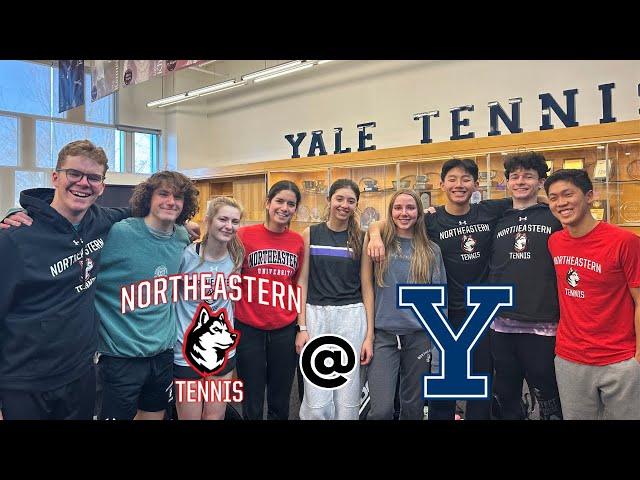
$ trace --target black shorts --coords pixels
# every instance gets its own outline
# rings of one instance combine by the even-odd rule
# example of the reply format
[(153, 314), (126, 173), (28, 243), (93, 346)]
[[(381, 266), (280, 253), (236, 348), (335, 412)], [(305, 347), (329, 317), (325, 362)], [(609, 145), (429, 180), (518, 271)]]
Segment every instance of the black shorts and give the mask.
[(100, 419), (133, 420), (138, 410), (149, 412), (157, 412), (168, 409), (173, 399), (173, 348), (152, 357), (138, 358), (125, 358), (101, 355), (99, 361), (100, 367), (99, 371), (103, 387), (103, 395)]
[[(175, 379), (182, 380), (198, 380), (204, 378), (192, 368), (188, 366), (187, 367), (174, 364), (173, 366), (174, 372), (173, 374)], [(228, 359), (226, 364), (224, 368), (212, 378), (221, 377), (231, 372), (235, 368), (236, 364), (236, 355)]]

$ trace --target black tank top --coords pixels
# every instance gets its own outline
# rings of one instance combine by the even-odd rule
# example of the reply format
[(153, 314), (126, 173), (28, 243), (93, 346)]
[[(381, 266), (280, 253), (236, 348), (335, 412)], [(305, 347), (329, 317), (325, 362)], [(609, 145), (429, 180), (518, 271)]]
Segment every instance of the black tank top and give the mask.
[(347, 248), (347, 231), (335, 232), (329, 229), (326, 223), (310, 226), (310, 259), (307, 304), (324, 306), (331, 305), (337, 306), (353, 304), (362, 302), (360, 275), (360, 258), (352, 259), (352, 249)]

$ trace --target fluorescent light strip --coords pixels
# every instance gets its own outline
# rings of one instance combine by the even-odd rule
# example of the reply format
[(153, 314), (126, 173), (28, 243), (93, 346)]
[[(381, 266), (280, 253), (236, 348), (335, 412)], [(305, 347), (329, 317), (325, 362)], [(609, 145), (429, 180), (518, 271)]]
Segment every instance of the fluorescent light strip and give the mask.
[(283, 71), (274, 73), (270, 75), (262, 76), (254, 79), (254, 82), (257, 83), (287, 74), (303, 70), (315, 65), (311, 63), (306, 63), (308, 64), (303, 64), (293, 68)]
[(178, 102), (187, 99), (189, 92), (184, 93), (165, 98), (154, 101), (147, 103), (147, 107), (151, 107), (162, 106), (169, 104)]
[(301, 60), (297, 60), (295, 61), (289, 62), (272, 67), (255, 72), (245, 75), (240, 78), (243, 80), (249, 80), (257, 78), (268, 75), (295, 67), (302, 64), (304, 62)]
[(319, 65), (330, 62), (334, 61), (332, 60), (320, 60), (316, 63)]
[(162, 99), (147, 103), (147, 107), (156, 107), (160, 108), (178, 103), (201, 96), (207, 95), (218, 92), (219, 92), (247, 84), (243, 82), (238, 83), (234, 79), (194, 90)]
[(213, 93), (220, 90), (225, 89), (230, 86), (234, 85), (236, 83), (235, 78), (231, 80), (227, 81), (194, 90), (188, 92), (189, 96), (197, 96), (209, 93)]
[(205, 96), (211, 94), (229, 90), (246, 85), (246, 82), (240, 82), (221, 89), (199, 94), (198, 96)]

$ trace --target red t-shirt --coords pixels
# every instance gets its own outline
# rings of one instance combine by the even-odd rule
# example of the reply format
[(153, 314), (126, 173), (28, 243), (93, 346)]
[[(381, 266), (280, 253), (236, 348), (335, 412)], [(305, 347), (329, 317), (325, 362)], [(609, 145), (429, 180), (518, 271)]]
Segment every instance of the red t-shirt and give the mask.
[(241, 227), (237, 233), (245, 249), (245, 255), (242, 266), (242, 297), (235, 305), (234, 317), (240, 321), (253, 327), (265, 330), (271, 330), (284, 327), (295, 321), (298, 313), (294, 299), (297, 294), (298, 304), (300, 296), (297, 281), (304, 257), (304, 244), (301, 235), (290, 230), (280, 233), (271, 232), (263, 224)]
[(589, 365), (606, 365), (626, 360), (634, 356), (636, 350), (634, 320), (635, 304), (628, 288), (640, 288), (640, 237), (619, 227), (601, 221), (593, 230), (583, 237), (572, 238), (566, 229), (556, 232), (549, 237), (548, 244), (555, 266), (560, 309), (560, 319), (557, 333), (556, 354), (566, 360)]

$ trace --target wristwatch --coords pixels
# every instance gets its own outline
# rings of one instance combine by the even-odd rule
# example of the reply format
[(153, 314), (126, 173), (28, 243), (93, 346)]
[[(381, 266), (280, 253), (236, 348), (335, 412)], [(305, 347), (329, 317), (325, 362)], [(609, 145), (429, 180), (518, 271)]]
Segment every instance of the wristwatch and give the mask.
[(298, 332), (306, 331), (308, 330), (306, 325), (295, 324)]

